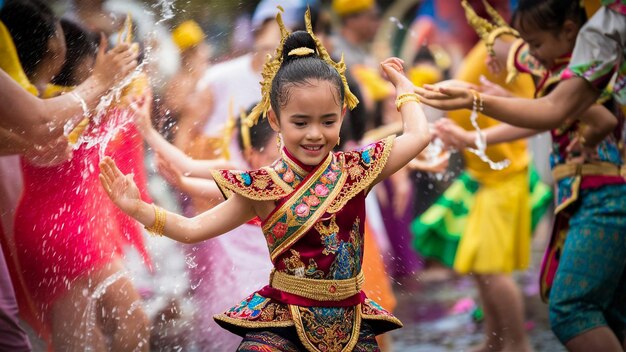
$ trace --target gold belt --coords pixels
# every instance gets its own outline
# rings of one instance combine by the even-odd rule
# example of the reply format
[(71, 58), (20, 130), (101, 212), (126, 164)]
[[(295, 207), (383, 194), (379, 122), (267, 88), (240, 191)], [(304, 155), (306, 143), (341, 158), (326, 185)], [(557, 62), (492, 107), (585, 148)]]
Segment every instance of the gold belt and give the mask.
[(270, 286), (281, 291), (317, 301), (340, 301), (351, 297), (359, 293), (364, 282), (364, 276), (362, 271), (355, 277), (347, 279), (337, 280), (328, 280), (304, 278), (291, 275), (272, 269), (270, 276)]
[(552, 174), (555, 181), (568, 177), (581, 175), (582, 176), (592, 175), (603, 176), (620, 176), (626, 178), (626, 166), (621, 166), (606, 162), (594, 162), (596, 163), (578, 164), (573, 163), (567, 164), (562, 164), (558, 165), (552, 170)]

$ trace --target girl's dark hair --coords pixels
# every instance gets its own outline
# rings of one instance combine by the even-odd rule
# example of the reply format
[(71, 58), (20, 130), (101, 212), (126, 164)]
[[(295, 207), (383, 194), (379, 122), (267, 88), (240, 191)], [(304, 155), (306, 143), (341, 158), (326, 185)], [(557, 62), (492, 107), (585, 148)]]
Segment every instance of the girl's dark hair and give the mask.
[(44, 59), (48, 49), (48, 42), (56, 34), (56, 19), (51, 9), (45, 4), (38, 0), (8, 0), (0, 12), (0, 18), (7, 28), (10, 33), (16, 48), (20, 62), (27, 76), (31, 78), (40, 62)]
[(73, 21), (63, 18), (61, 24), (64, 34), (67, 47), (65, 61), (58, 75), (53, 78), (52, 83), (63, 86), (74, 86), (80, 84), (75, 75), (75, 70), (83, 58), (90, 56), (95, 57), (97, 50), (97, 38), (95, 34), (89, 31)]
[[(263, 150), (267, 145), (274, 135), (275, 133), (272, 129), (267, 118), (260, 118), (256, 124), (249, 129), (250, 139), (251, 148), (259, 152)], [(241, 119), (237, 119), (237, 128), (239, 132), (237, 135), (237, 138), (240, 149), (242, 152), (245, 148), (241, 131)], [(249, 114), (254, 106), (252, 106), (246, 114)]]
[(524, 32), (531, 28), (538, 28), (542, 30), (555, 32), (561, 29), (566, 20), (572, 20), (577, 24), (582, 26), (587, 20), (585, 9), (581, 6), (579, 1), (573, 0), (520, 0), (516, 10), (513, 15), (512, 20), (513, 26)]
[[(315, 42), (309, 33), (304, 31), (297, 31), (290, 34), (286, 39), (283, 46), (283, 60), (281, 65), (272, 82), (270, 94), (270, 100), (272, 108), (278, 117), (280, 117), (280, 108), (285, 106), (289, 99), (289, 89), (294, 86), (303, 86), (311, 83), (312, 80), (320, 80), (332, 82), (336, 87), (340, 100), (338, 104), (343, 107), (345, 93), (343, 84), (340, 76), (336, 69), (320, 58), (317, 52)], [(289, 52), (298, 48), (309, 48), (315, 51), (306, 56), (289, 55)]]

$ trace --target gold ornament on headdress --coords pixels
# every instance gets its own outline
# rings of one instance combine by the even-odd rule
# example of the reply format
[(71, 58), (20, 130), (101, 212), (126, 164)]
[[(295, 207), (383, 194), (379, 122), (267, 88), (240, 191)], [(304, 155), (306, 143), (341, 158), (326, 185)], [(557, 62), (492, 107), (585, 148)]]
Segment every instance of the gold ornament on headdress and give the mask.
[(300, 47), (290, 51), (288, 54), (288, 56), (306, 56), (315, 53), (315, 50), (312, 49), (307, 47)]
[(511, 28), (495, 9), (488, 4), (485, 0), (482, 1), (487, 11), (492, 18), (494, 24), (477, 15), (473, 8), (468, 4), (466, 0), (462, 0), (461, 5), (463, 6), (468, 23), (473, 27), (480, 38), (484, 41), (490, 56), (496, 56), (493, 47), (494, 43), (497, 38), (502, 35), (507, 34), (511, 35), (515, 37), (519, 37), (519, 33), (515, 29)]
[[(268, 55), (266, 63), (264, 65), (262, 73), (261, 91), (262, 95), (261, 101), (253, 108), (248, 118), (254, 125), (258, 121), (259, 117), (266, 117), (267, 113), (271, 106), (270, 101), (270, 94), (272, 82), (282, 63), (282, 49), (285, 42), (290, 33), (285, 26), (282, 19), (283, 8), (278, 6), (279, 11), (275, 17), (281, 31), (281, 38), (280, 43), (276, 49), (274, 56)], [(310, 9), (307, 8), (305, 15), (306, 30), (315, 42), (317, 51), (320, 58), (336, 69), (340, 76), (344, 87), (345, 95), (344, 106), (352, 109), (358, 104), (358, 100), (349, 89), (345, 75), (346, 67), (343, 56), (339, 62), (332, 60), (326, 49), (315, 35), (313, 31), (311, 22)], [(313, 50), (309, 48), (297, 48), (288, 53), (289, 56), (293, 51), (298, 50), (298, 54), (294, 53), (294, 55), (298, 55), (304, 49)]]

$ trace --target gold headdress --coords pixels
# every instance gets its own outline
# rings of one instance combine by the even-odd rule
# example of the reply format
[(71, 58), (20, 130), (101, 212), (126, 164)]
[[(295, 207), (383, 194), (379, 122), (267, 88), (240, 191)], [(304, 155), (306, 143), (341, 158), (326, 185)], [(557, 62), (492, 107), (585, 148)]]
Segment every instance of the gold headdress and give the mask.
[(511, 35), (515, 37), (519, 37), (519, 33), (515, 29), (511, 28), (495, 9), (488, 4), (486, 0), (482, 0), (487, 11), (491, 17), (494, 23), (492, 23), (477, 15), (473, 8), (468, 4), (466, 0), (462, 0), (461, 5), (463, 6), (468, 23), (473, 27), (480, 38), (484, 41), (490, 56), (496, 56), (493, 47), (494, 43), (497, 38), (502, 35), (507, 34)]
[[(279, 6), (278, 9), (280, 10), (276, 16), (276, 20), (281, 30), (281, 41), (275, 52), (273, 57), (269, 55), (263, 69), (262, 74), (261, 90), (262, 96), (261, 100), (252, 110), (248, 118), (254, 125), (258, 121), (259, 117), (266, 117), (267, 112), (270, 108), (270, 94), (272, 82), (282, 63), (282, 49), (285, 41), (290, 33), (284, 25), (281, 14), (284, 10)], [(312, 28), (310, 13), (310, 9), (306, 9), (305, 20), (306, 30), (315, 42), (317, 51), (320, 58), (336, 69), (340, 76), (345, 90), (345, 95), (344, 106), (352, 109), (358, 104), (358, 100), (350, 90), (345, 76), (346, 66), (342, 56), (341, 60), (338, 62), (333, 61), (321, 42), (315, 35)], [(297, 55), (307, 55), (311, 53), (309, 50), (307, 54), (302, 50), (308, 48), (298, 48), (293, 50), (289, 54)]]

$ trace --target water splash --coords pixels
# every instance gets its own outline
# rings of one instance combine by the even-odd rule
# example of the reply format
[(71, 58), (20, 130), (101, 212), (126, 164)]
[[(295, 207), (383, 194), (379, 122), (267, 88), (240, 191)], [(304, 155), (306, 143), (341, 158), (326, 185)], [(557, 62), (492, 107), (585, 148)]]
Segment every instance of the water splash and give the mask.
[(83, 315), (82, 324), (81, 324), (84, 328), (84, 337), (86, 342), (85, 347), (85, 351), (94, 351), (97, 349), (93, 345), (93, 332), (95, 331), (97, 323), (97, 301), (105, 294), (107, 289), (113, 284), (127, 275), (126, 271), (120, 271), (110, 276), (99, 284), (94, 290), (88, 298), (88, 303), (85, 311)]
[(157, 25), (174, 17), (174, 2), (171, 0), (160, 0), (155, 4), (151, 6), (156, 9), (156, 8), (160, 7), (161, 19), (154, 24)]
[(399, 30), (406, 30), (408, 34), (412, 37), (416, 37), (417, 35), (412, 29), (408, 28), (397, 18), (393, 16), (392, 16), (388, 18), (390, 22), (394, 23)]
[(478, 116), (476, 107), (475, 105), (470, 116), (470, 120), (472, 125), (476, 131), (476, 135), (475, 144), (477, 148), (467, 148), (469, 151), (479, 157), (480, 160), (488, 164), (492, 170), (502, 170), (510, 166), (510, 160), (507, 159), (497, 162), (492, 161), (486, 154), (487, 143), (486, 142), (486, 138), (484, 134), (480, 128), (477, 122), (477, 118)]

